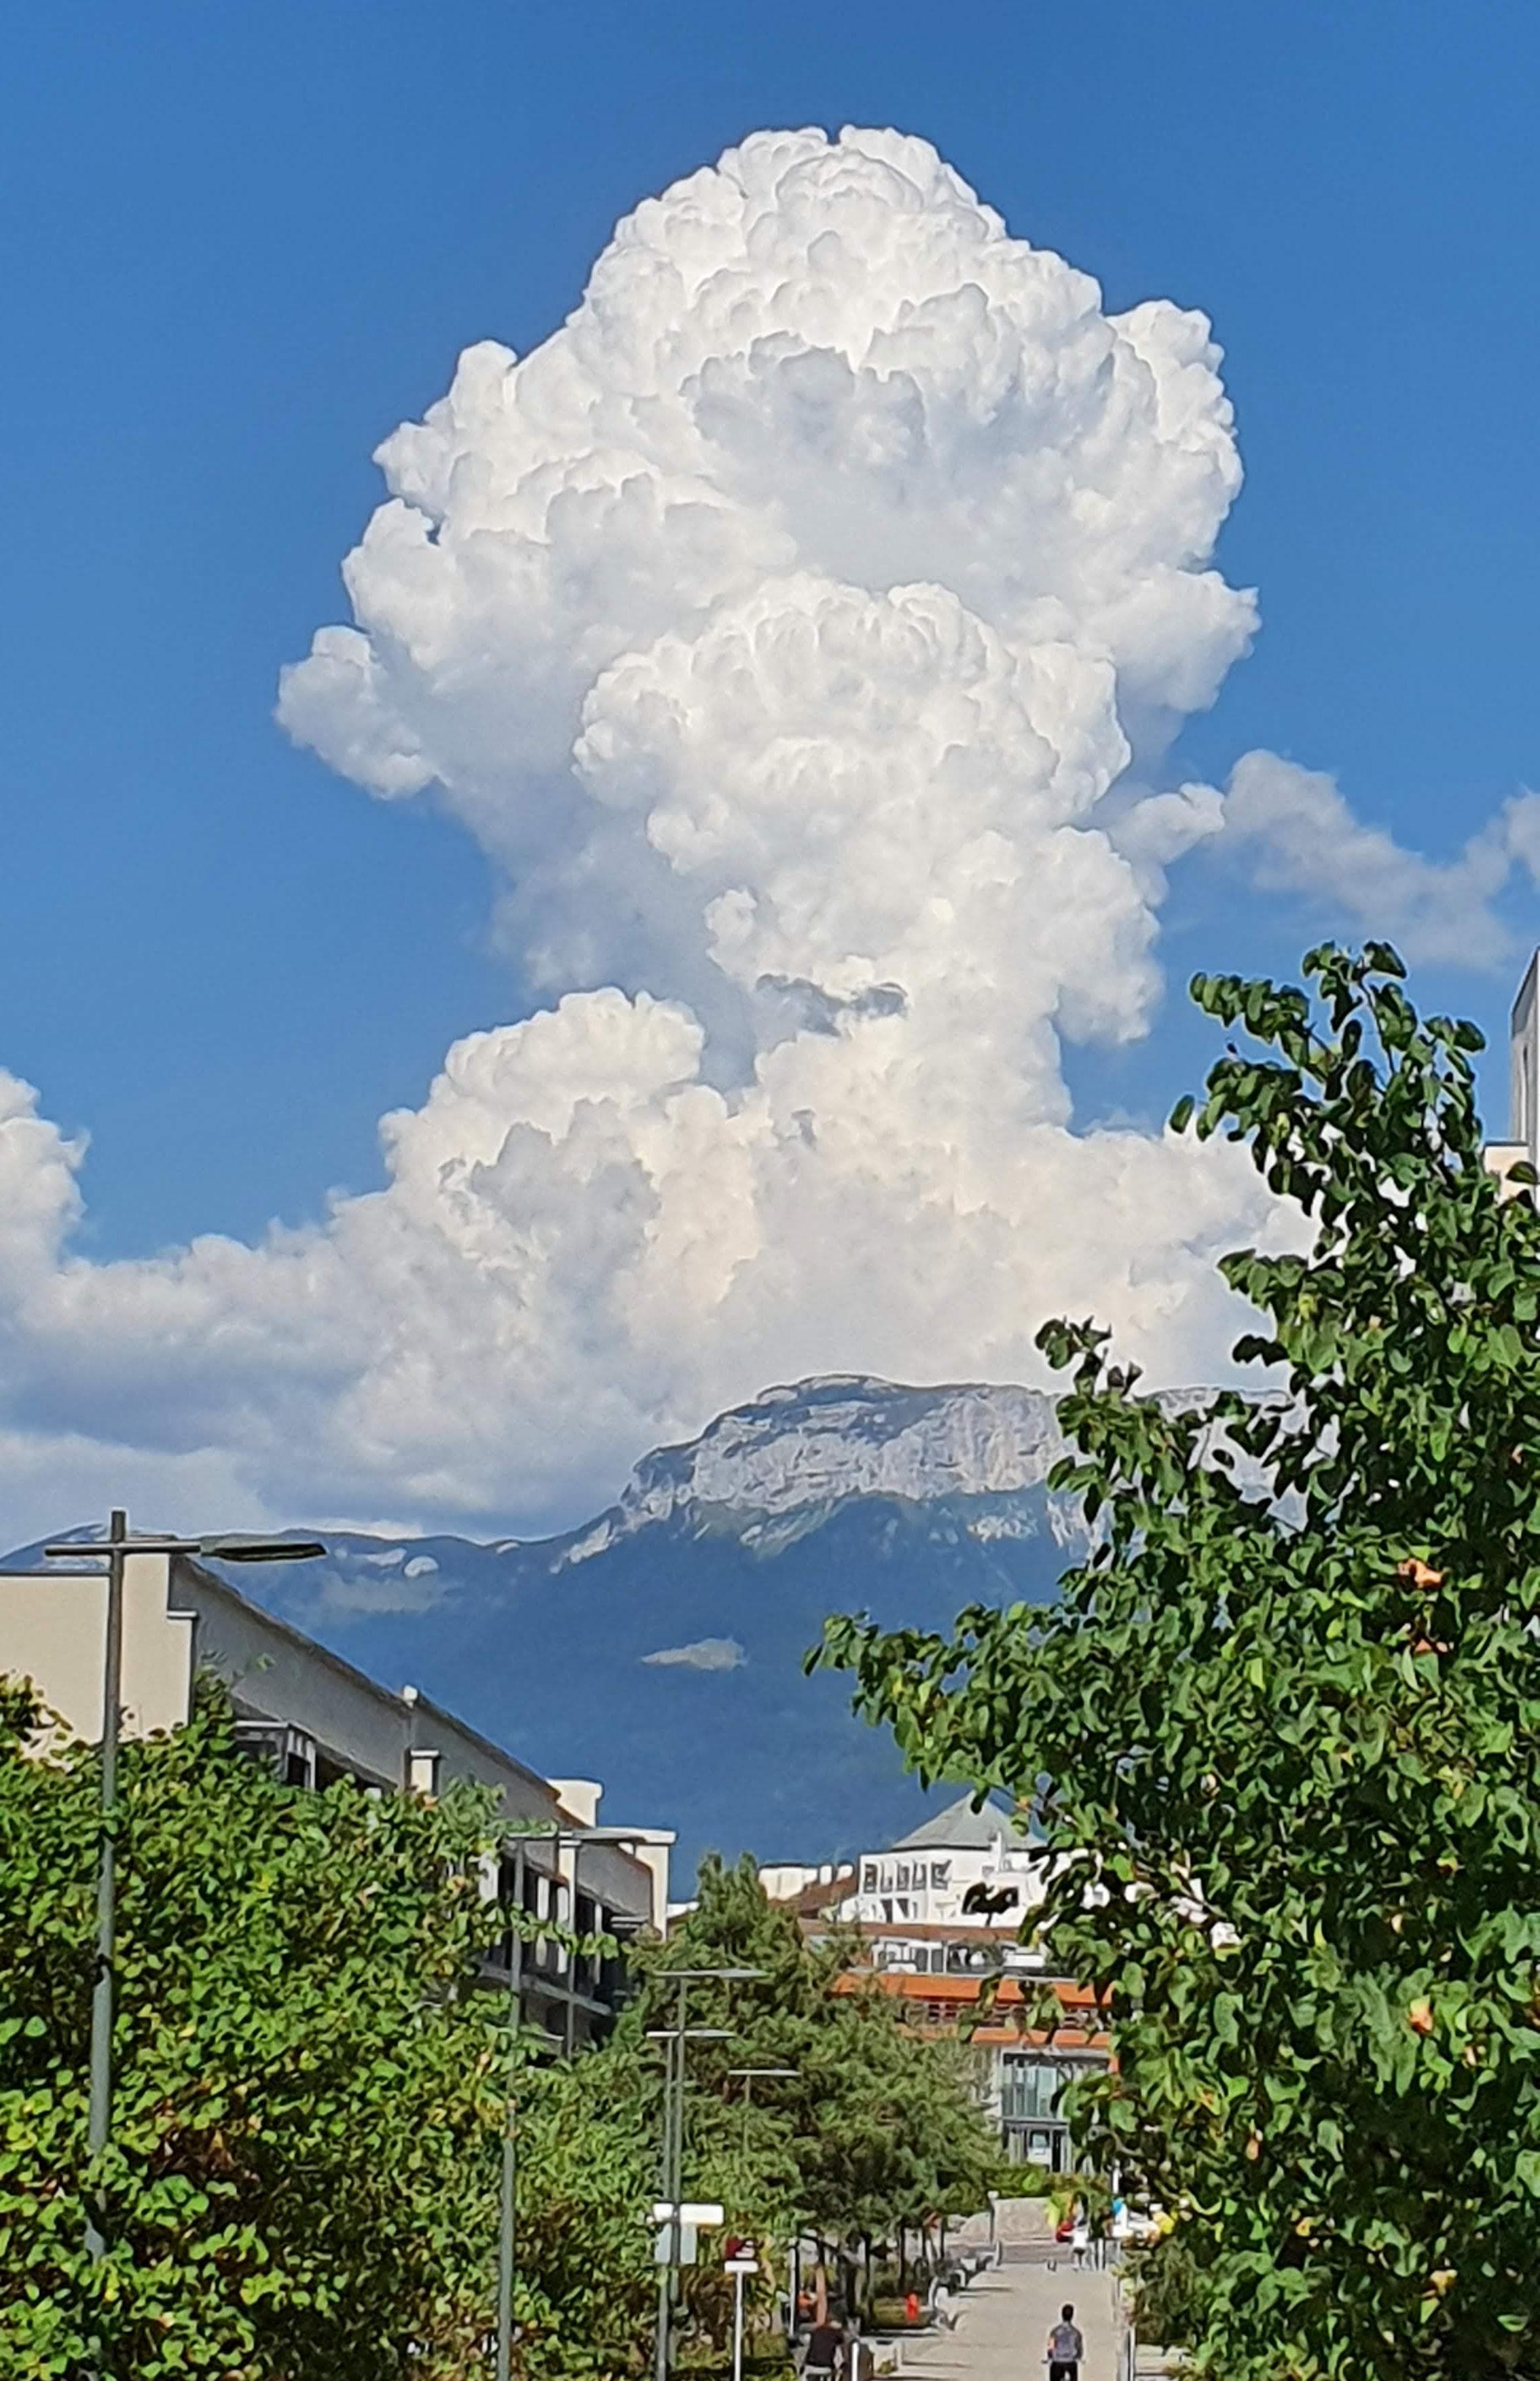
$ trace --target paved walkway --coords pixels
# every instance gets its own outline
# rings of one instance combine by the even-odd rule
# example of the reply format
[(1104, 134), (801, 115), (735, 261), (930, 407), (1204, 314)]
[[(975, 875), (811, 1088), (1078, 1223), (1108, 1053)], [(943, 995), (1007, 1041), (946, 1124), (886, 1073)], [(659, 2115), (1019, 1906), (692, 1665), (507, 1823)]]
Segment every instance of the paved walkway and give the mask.
[(1068, 2259), (1056, 2272), (1037, 2264), (1008, 2264), (979, 2277), (959, 2298), (959, 2318), (955, 2331), (935, 2330), (902, 2343), (903, 2371), (935, 2376), (935, 2381), (1045, 2381), (1045, 2347), (1049, 2326), (1066, 2302), (1072, 2302), (1087, 2346), (1081, 2381), (1115, 2381), (1117, 2367), (1113, 2277), (1101, 2273), (1070, 2271)]

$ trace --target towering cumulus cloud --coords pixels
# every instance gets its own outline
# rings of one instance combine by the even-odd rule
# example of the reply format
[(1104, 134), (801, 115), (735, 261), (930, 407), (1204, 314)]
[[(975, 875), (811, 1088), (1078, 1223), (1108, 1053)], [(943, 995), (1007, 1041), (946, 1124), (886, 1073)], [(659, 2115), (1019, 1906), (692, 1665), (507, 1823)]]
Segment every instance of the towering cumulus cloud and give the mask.
[(157, 1263), (92, 1267), (67, 1256), (75, 1154), (13, 1093), (15, 1219), (0, 1231), (0, 1279), (27, 1410), (181, 1459), (221, 1449), (270, 1506), (546, 1521), (590, 1506), (640, 1448), (775, 1379), (830, 1369), (917, 1378), (1039, 1375), (1032, 1337), (1046, 1313), (1097, 1311), (1165, 1378), (1215, 1365), (1228, 1326), (1212, 1282), (1213, 1252), (1258, 1223), (1251, 1176), (1215, 1153), (1131, 1131), (1072, 1131), (1060, 1043), (1139, 1034), (1157, 989), (1150, 954), (1166, 865), (1224, 821), (1218, 795), (1143, 791), (1181, 717), (1209, 701), (1253, 630), (1253, 607), (1209, 559), (1241, 471), (1207, 322), (1158, 301), (1109, 316), (1093, 280), (1015, 238), (922, 140), (865, 131), (757, 136), (623, 222), (566, 326), (524, 359), (488, 342), (466, 351), (447, 395), (379, 449), (388, 494), (345, 567), (352, 625), (324, 628), (281, 688), (287, 730), (382, 800), (434, 794), (476, 836), (499, 870), (502, 933), (542, 1006), (454, 1047), (421, 1110), (385, 1120), (387, 1186), (258, 1250), (211, 1240)]

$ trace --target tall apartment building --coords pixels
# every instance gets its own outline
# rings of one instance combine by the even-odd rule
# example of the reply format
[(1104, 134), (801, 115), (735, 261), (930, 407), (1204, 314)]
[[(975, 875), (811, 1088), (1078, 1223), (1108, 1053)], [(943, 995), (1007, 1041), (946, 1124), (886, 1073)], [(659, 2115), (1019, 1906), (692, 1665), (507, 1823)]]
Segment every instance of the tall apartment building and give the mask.
[[(625, 1843), (563, 1843), (557, 1831), (594, 1825), (603, 1788), (592, 1780), (545, 1778), (410, 1686), (394, 1692), (238, 1593), (202, 1564), (183, 1554), (141, 1552), (125, 1559), (121, 1726), (128, 1737), (173, 1728), (188, 1720), (197, 1674), (213, 1673), (231, 1692), (238, 1742), (296, 1788), (320, 1788), (346, 1777), (374, 1791), (438, 1793), (458, 1778), (493, 1789), (509, 1823), (499, 1885), (505, 1899), (581, 1936), (666, 1930), (672, 1831), (640, 1825)], [(0, 1573), (0, 1674), (27, 1678), (71, 1737), (98, 1741), (102, 1729), (106, 1600), (99, 1553), (82, 1544), (81, 1567)], [(622, 1981), (617, 1962), (569, 1957), (557, 1944), (526, 1947), (521, 1964), (525, 2019), (567, 2049), (601, 2037), (612, 2020)], [(489, 1982), (507, 1973), (506, 1949), (492, 1965)]]

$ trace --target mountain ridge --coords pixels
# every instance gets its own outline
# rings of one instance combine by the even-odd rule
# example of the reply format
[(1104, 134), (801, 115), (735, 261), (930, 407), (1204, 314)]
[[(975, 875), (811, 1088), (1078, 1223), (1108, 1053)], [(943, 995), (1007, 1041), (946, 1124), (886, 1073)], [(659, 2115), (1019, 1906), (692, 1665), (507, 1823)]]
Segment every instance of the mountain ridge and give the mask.
[(886, 1497), (925, 1507), (949, 1495), (984, 1499), (1042, 1485), (1065, 1447), (1048, 1393), (1010, 1385), (956, 1383), (920, 1388), (863, 1375), (835, 1374), (775, 1386), (721, 1414), (692, 1438), (652, 1450), (639, 1460), (616, 1503), (561, 1545), (560, 1567), (581, 1561), (639, 1530), (687, 1517), (700, 1533), (735, 1527), (747, 1544), (782, 1544), (804, 1515), (813, 1527), (854, 1496)]
[[(548, 1538), (493, 1540), (323, 1531), (324, 1560), (230, 1572), (231, 1582), (389, 1685), (414, 1684), (548, 1775), (590, 1775), (605, 1782), (605, 1815), (678, 1827), (681, 1878), (704, 1849), (814, 1862), (881, 1847), (918, 1823), (935, 1803), (905, 1772), (890, 1740), (850, 1716), (847, 1680), (801, 1667), (829, 1613), (865, 1609), (884, 1625), (946, 1630), (966, 1604), (1046, 1601), (1089, 1536), (1075, 1501), (1045, 1486), (1064, 1446), (1050, 1393), (1008, 1384), (903, 1385), (863, 1375), (828, 1375), (776, 1386), (718, 1416), (693, 1438), (643, 1455), (612, 1506), (578, 1528)], [(1171, 1391), (1171, 1403), (1197, 1403), (1209, 1392)]]

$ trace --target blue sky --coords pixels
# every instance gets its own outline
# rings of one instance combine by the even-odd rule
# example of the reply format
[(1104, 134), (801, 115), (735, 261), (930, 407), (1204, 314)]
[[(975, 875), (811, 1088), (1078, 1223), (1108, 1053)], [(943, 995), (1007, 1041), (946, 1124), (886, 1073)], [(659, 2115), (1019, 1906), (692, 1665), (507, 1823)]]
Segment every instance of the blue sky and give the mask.
[[(264, 6), (71, 0), (11, 26), (0, 167), (12, 364), (0, 395), (13, 492), (0, 620), (8, 661), (9, 899), (0, 951), (0, 1064), (39, 1089), (43, 1116), (91, 1139), (78, 1249), (96, 1261), (145, 1257), (212, 1232), (251, 1241), (379, 1181), (378, 1119), (418, 1105), (455, 1038), (523, 1017), (541, 998), (490, 929), (501, 876), (435, 800), (377, 803), (287, 738), (273, 717), (278, 673), (346, 611), (338, 567), (382, 496), (372, 447), (442, 395), (462, 348), (493, 337), (524, 354), (561, 324), (618, 216), (760, 127), (888, 125), (929, 140), (1018, 235), (1098, 276), (1109, 314), (1159, 296), (1213, 318), (1248, 477), (1216, 552), (1230, 585), (1259, 589), (1263, 631), (1210, 710), (1189, 720), (1165, 776), (1225, 780), (1237, 756), (1259, 747), (1335, 777), (1356, 818), (1444, 862), (1534, 777), (1536, 79), (1540, 20), (1528, 4), (1240, 6), (1216, 0), (1084, 0), (938, 10), (895, 0), (749, 7), (269, 0)], [(1308, 939), (1363, 922), (1199, 851), (1173, 870), (1157, 953), (1173, 986), (1148, 1038), (1069, 1054), (1078, 1118), (1156, 1119), (1204, 1065), (1209, 1044), (1176, 989), (1195, 966), (1289, 969)], [(1424, 965), (1417, 989), (1503, 1033), (1518, 953), (1540, 934), (1540, 897), (1517, 870), (1490, 901), (1510, 942), (1480, 966)], [(35, 1426), (114, 1435), (105, 1390), (43, 1367)], [(396, 1517), (462, 1511), (459, 1489), (422, 1487)], [(637, 1428), (632, 1404), (603, 1440), (612, 1462)], [(678, 1423), (702, 1388), (654, 1401)], [(1492, 1070), (1494, 1124), (1506, 1107), (1505, 1062)]]
[[(465, 836), (426, 810), (376, 807), (288, 745), (270, 718), (276, 672), (338, 608), (337, 565), (378, 494), (371, 445), (440, 392), (458, 348), (491, 334), (523, 350), (568, 311), (617, 215), (755, 126), (865, 121), (924, 132), (1021, 233), (1098, 275), (1113, 306), (1165, 293), (1214, 317), (1249, 478), (1219, 553), (1230, 580), (1260, 587), (1265, 632), (1183, 748), (1205, 770), (1260, 742), (1339, 775), (1357, 810), (1441, 854), (1535, 771), (1535, 90), (1540, 23), (1529, 6), (1127, 5), (727, 8), (271, 0), (264, 7), (148, 4), (25, 10), (13, 25), (3, 173), (13, 362), (1, 397), (14, 494), (3, 623), (10, 666), (9, 918), (0, 954), (6, 1062), (42, 1087), (50, 1114), (91, 1131), (89, 1246), (104, 1255), (312, 1214), (327, 1186), (373, 1180), (378, 1115), (416, 1098), (455, 1033), (518, 1013), (520, 988), (486, 946), (486, 870)], [(1316, 918), (1189, 879), (1166, 916), (1167, 965), (1286, 963)], [(1096, 1066), (1093, 1095), (1155, 1105), (1202, 1048), (1172, 1014), (1153, 1044)], [(1499, 1028), (1510, 986), (1478, 974), (1429, 984)]]

